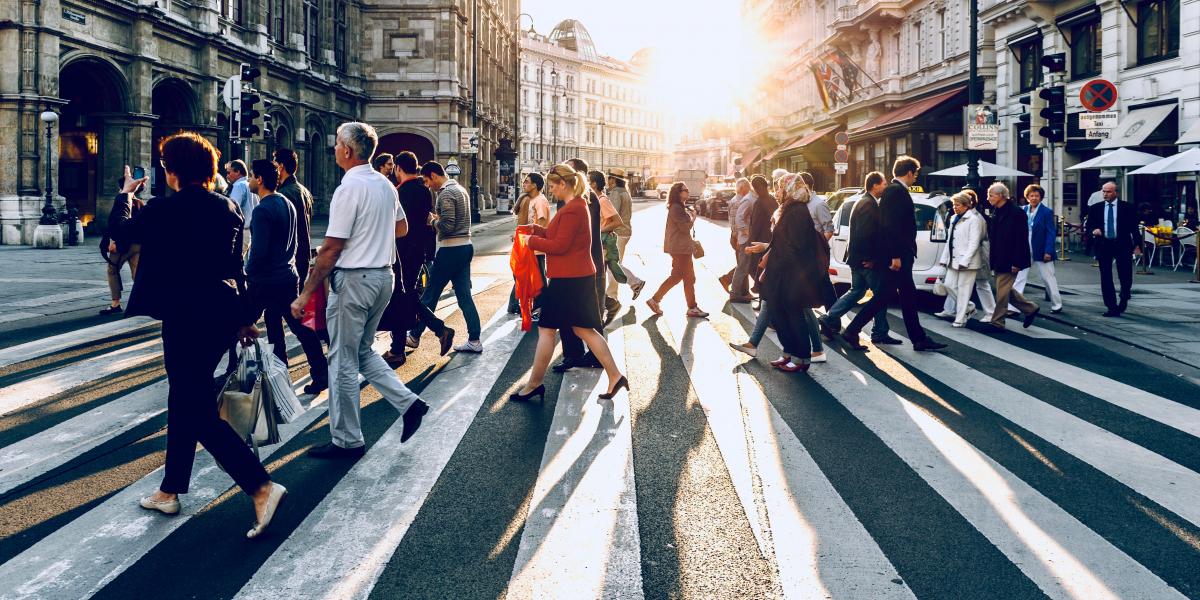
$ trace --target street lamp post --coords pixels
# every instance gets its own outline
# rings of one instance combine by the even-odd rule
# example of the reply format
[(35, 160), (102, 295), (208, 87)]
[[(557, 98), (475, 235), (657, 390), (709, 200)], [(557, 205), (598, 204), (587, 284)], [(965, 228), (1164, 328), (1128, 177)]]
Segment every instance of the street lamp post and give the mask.
[(520, 101), (520, 91), (522, 79), (522, 65), (520, 55), (521, 44), (523, 37), (520, 26), (522, 16), (530, 19), (530, 32), (534, 30), (532, 16), (527, 13), (519, 13), (514, 22), (514, 31), (515, 29), (513, 56), (514, 98), (515, 113), (514, 120), (514, 134), (515, 144), (518, 155), (515, 166), (516, 172), (520, 173), (521, 153), (525, 149), (522, 141), (521, 122), (523, 117), (522, 113), (523, 107)]
[[(981, 91), (978, 79), (978, 25), (979, 17), (978, 0), (970, 0), (969, 7), (969, 65), (968, 104), (973, 105), (981, 102)], [(977, 150), (968, 150), (968, 164), (966, 188), (979, 192), (980, 183), (979, 166), (979, 155)]]
[(555, 82), (553, 89), (554, 109), (554, 118), (552, 130), (553, 138), (551, 149), (551, 162), (555, 164), (559, 162), (558, 136), (559, 126), (559, 105), (560, 97), (558, 93), (559, 88), (563, 88), (563, 98), (566, 94), (565, 87)]
[(50, 110), (46, 110), (40, 114), (40, 119), (46, 126), (45, 134), (46, 138), (45, 192), (45, 203), (39, 223), (41, 225), (58, 225), (57, 218), (57, 212), (53, 204), (52, 175), (52, 128), (59, 118), (58, 114)]
[[(479, 133), (478, 96), (478, 64), (479, 42), (478, 36), (479, 4), (481, 0), (475, 0), (474, 5), (474, 16), (472, 20), (472, 92), (471, 115), (472, 125)], [(478, 172), (479, 162), (479, 153), (478, 148), (471, 156), (471, 223), (481, 223), (481, 216), (479, 206), (479, 196), (480, 192)]]

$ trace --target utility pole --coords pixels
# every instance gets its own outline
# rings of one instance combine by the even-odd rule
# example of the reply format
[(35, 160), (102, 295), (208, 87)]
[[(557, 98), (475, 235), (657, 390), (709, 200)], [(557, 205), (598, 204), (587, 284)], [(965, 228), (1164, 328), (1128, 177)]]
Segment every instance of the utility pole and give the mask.
[[(482, 133), (479, 129), (478, 104), (478, 64), (479, 42), (478, 36), (479, 6), (481, 0), (475, 0), (472, 23), (472, 92), (471, 115), (472, 125), (482, 137)], [(477, 151), (471, 155), (471, 187), (470, 191), (471, 197), (471, 223), (481, 223), (481, 216), (479, 206), (479, 196), (480, 192), (478, 172), (479, 162), (479, 152)]]
[[(978, 79), (978, 54), (979, 38), (978, 29), (979, 15), (978, 0), (969, 0), (969, 70), (968, 105), (980, 104), (982, 95)], [(968, 150), (967, 188), (980, 192), (979, 157), (978, 150)]]

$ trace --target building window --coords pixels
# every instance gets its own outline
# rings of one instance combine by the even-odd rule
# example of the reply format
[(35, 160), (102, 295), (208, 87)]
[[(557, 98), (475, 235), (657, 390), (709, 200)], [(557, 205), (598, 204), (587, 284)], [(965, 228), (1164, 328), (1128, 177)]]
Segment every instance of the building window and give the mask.
[(523, 64), (522, 67), (522, 79), (527, 80), (529, 79), (528, 72), (529, 74), (528, 65)]
[(567, 83), (566, 85), (567, 89), (573, 90), (574, 88), (574, 79), (573, 75), (568, 75), (566, 81), (567, 79)]
[(939, 10), (937, 13), (938, 17), (939, 35), (939, 51), (940, 59), (944, 61), (948, 59), (950, 55), (948, 46), (949, 32), (947, 27), (945, 10)]
[(320, 36), (319, 36), (321, 24), (318, 0), (305, 0), (305, 27), (306, 33), (305, 38), (306, 42), (307, 52), (310, 57), (317, 57), (320, 52)]
[(523, 106), (528, 106), (528, 90), (522, 90), (521, 93), (521, 98), (522, 98), (521, 102)]
[(337, 66), (341, 70), (345, 70), (348, 62), (347, 51), (347, 43), (348, 31), (347, 27), (346, 2), (334, 2), (335, 10), (335, 25), (334, 29), (335, 45), (335, 58)]
[(221, 0), (221, 12), (222, 16), (239, 25), (244, 25), (243, 18), (243, 0)]
[(918, 70), (924, 66), (924, 61), (922, 49), (922, 25), (920, 21), (913, 23), (912, 32), (914, 43), (913, 45), (915, 49), (914, 60), (914, 71)]
[(1075, 25), (1071, 29), (1071, 44), (1070, 48), (1071, 60), (1071, 75), (1073, 79), (1096, 76), (1100, 74), (1102, 57), (1101, 46), (1101, 33), (1099, 19)]
[(1140, 61), (1146, 62), (1178, 56), (1180, 33), (1180, 4), (1179, 0), (1149, 0), (1138, 5), (1137, 11), (1138, 15), (1137, 35), (1138, 55)]
[(268, 0), (268, 24), (270, 37), (278, 43), (285, 43), (285, 8), (286, 4), (285, 0)]
[(1016, 46), (1016, 53), (1019, 63), (1019, 77), (1018, 86), (1021, 93), (1029, 92), (1039, 86), (1042, 81), (1042, 68), (1041, 64), (1042, 52), (1042, 39), (1040, 35), (1033, 39), (1023, 42)]

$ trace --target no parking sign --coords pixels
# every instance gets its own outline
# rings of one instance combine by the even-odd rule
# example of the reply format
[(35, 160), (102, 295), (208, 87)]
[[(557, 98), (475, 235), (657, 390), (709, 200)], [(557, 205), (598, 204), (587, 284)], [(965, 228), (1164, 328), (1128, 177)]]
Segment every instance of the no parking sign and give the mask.
[(1095, 79), (1084, 84), (1080, 91), (1080, 100), (1083, 107), (1092, 112), (1103, 112), (1115, 106), (1118, 98), (1117, 88), (1112, 82), (1102, 79)]

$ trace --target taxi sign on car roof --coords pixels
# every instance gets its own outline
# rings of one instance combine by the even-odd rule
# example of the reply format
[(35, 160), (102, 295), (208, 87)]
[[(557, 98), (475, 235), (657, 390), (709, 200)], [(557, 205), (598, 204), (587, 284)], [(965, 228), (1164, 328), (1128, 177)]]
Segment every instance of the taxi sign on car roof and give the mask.
[(908, 191), (912, 193), (924, 193), (924, 190), (922, 186), (915, 185), (908, 187)]

